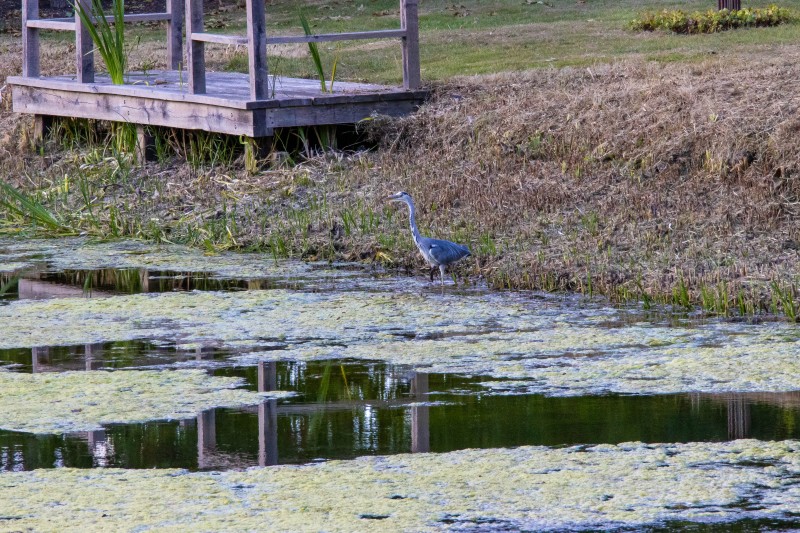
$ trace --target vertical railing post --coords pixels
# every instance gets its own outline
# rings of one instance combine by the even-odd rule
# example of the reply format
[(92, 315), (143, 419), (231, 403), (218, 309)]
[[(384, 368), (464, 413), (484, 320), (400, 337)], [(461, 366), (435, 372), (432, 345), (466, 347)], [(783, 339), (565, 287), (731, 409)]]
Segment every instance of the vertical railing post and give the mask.
[(407, 33), (402, 42), (403, 80), (404, 88), (412, 90), (417, 89), (421, 86), (419, 43), (418, 8), (418, 0), (400, 0), (401, 22), (401, 28)]
[(178, 70), (183, 59), (183, 32), (185, 17), (185, 13), (184, 0), (166, 0), (166, 10), (171, 16), (167, 29), (167, 67), (173, 70)]
[(22, 73), (23, 77), (38, 77), (40, 74), (40, 47), (39, 30), (36, 28), (28, 28), (27, 20), (34, 20), (39, 18), (39, 0), (23, 0), (22, 7), (22, 22), (23, 60)]
[(247, 0), (246, 4), (247, 14), (247, 27), (249, 68), (250, 90), (251, 98), (255, 100), (268, 99), (268, 71), (266, 49), (266, 27), (265, 0)]
[[(94, 82), (94, 68), (93, 43), (88, 29), (83, 23), (77, 12), (74, 16), (75, 20), (76, 50), (76, 63), (77, 79), (78, 83), (90, 83)], [(75, 4), (78, 9), (90, 15), (89, 19), (93, 20), (91, 4), (91, 0), (76, 0)]]
[(188, 81), (190, 94), (204, 94), (206, 91), (204, 53), (204, 43), (201, 41), (195, 41), (192, 37), (192, 33), (203, 33), (203, 0), (187, 0), (186, 7), (186, 32), (187, 54)]

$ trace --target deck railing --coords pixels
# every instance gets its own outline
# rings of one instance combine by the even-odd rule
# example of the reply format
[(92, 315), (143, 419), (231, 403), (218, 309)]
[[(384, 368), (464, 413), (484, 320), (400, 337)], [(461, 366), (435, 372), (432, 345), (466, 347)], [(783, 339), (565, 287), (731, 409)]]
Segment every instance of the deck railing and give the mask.
[[(179, 70), (183, 55), (183, 27), (185, 10), (187, 67), (189, 91), (194, 94), (206, 93), (204, 45), (210, 43), (247, 46), (251, 97), (255, 99), (267, 99), (269, 94), (269, 82), (267, 62), (267, 45), (349, 40), (394, 38), (402, 41), (403, 88), (412, 90), (420, 87), (419, 35), (418, 24), (418, 0), (400, 0), (400, 29), (294, 36), (267, 37), (266, 28), (265, 0), (246, 0), (247, 20), (247, 35), (242, 36), (208, 33), (204, 31), (203, 0), (166, 0), (166, 12), (124, 15), (124, 22), (168, 21), (167, 36), (167, 65), (174, 70)], [(40, 30), (74, 31), (76, 35), (76, 69), (78, 83), (92, 83), (94, 79), (93, 45), (90, 34), (79, 17), (47, 19), (39, 19), (39, 0), (22, 0), (23, 77), (40, 77)], [(91, 13), (91, 0), (76, 0), (76, 7)]]
[(243, 36), (206, 33), (203, 26), (203, 0), (188, 0), (186, 17), (187, 37), (187, 62), (190, 93), (201, 94), (206, 91), (204, 48), (205, 42), (228, 45), (246, 45), (248, 49), (248, 57), (251, 98), (256, 99), (266, 99), (269, 95), (267, 57), (267, 45), (316, 42), (327, 42), (347, 40), (399, 38), (402, 42), (403, 86), (407, 89), (418, 89), (421, 83), (420, 78), (418, 16), (418, 0), (400, 0), (401, 28), (394, 30), (385, 30), (294, 36), (266, 37), (265, 0), (246, 0), (247, 22), (247, 35)]
[[(40, 77), (40, 30), (74, 31), (76, 35), (76, 62), (77, 82), (82, 83), (90, 83), (94, 81), (94, 47), (89, 32), (78, 15), (67, 18), (40, 19), (39, 0), (22, 0), (23, 77)], [(183, 49), (184, 0), (166, 0), (166, 11), (160, 13), (126, 14), (123, 20), (127, 22), (167, 21), (167, 65), (172, 69), (178, 69), (182, 61)], [(75, 0), (76, 8), (91, 14), (91, 0)], [(113, 21), (113, 17), (105, 17), (109, 22)]]

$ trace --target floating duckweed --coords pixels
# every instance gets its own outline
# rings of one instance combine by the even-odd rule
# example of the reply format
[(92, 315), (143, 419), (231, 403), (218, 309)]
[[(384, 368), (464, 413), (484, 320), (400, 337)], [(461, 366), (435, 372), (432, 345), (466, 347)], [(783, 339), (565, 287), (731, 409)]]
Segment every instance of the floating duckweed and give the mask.
[(0, 479), (0, 512), (15, 530), (55, 530), (67, 523), (74, 528), (102, 529), (223, 530), (317, 531), (322, 523), (327, 531), (360, 531), (374, 528), (376, 516), (382, 531), (438, 531), (449, 528), (472, 529), (483, 523), (505, 530), (588, 529), (628, 528), (682, 521), (723, 523), (743, 519), (789, 519), (800, 505), (800, 492), (796, 481), (800, 475), (800, 443), (742, 440), (727, 443), (647, 444), (638, 443), (561, 448), (532, 447), (376, 457), (301, 466), (257, 468), (242, 472), (194, 473), (172, 470), (61, 469), (1, 474)]
[(0, 429), (37, 433), (62, 433), (99, 430), (104, 424), (145, 422), (151, 420), (190, 418), (207, 409), (218, 407), (238, 407), (261, 403), (266, 397), (282, 397), (288, 393), (257, 393), (235, 388), (241, 385), (241, 380), (235, 378), (213, 377), (201, 370), (143, 371), (97, 371), (31, 374), (0, 372)]
[[(179, 349), (210, 345), (227, 348), (239, 354), (232, 359), (240, 364), (252, 364), (261, 359), (308, 359), (357, 358), (411, 366), (421, 371), (480, 375), (529, 381), (520, 391), (560, 395), (594, 394), (607, 392), (638, 393), (790, 391), (800, 389), (800, 343), (787, 324), (749, 326), (726, 323), (672, 329), (641, 324), (600, 327), (594, 321), (570, 315), (570, 310), (536, 309), (501, 294), (460, 295), (371, 292), (314, 293), (297, 291), (271, 290), (233, 293), (207, 292), (144, 294), (99, 299), (69, 298), (38, 301), (14, 301), (0, 307), (0, 323), (5, 324), (0, 348), (70, 345), (137, 339), (172, 340)], [(287, 349), (258, 352), (262, 346), (275, 347), (277, 341)]]
[(262, 254), (221, 253), (216, 255), (205, 255), (197, 250), (184, 246), (163, 244), (159, 245), (135, 241), (92, 242), (84, 238), (65, 238), (56, 240), (36, 240), (0, 239), (0, 260), (17, 270), (32, 264), (32, 259), (47, 263), (53, 268), (63, 270), (92, 270), (108, 268), (190, 272), (211, 272), (220, 276), (244, 279), (267, 277), (309, 275), (313, 270), (308, 263), (286, 261), (278, 263)]

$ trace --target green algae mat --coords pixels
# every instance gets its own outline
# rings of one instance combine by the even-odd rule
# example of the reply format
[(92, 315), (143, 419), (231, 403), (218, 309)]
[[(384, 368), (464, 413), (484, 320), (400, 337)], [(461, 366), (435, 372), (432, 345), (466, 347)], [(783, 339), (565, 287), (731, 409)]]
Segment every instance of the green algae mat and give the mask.
[(527, 447), (364, 458), (293, 467), (256, 468), (241, 472), (196, 473), (174, 470), (59, 469), (0, 474), (0, 528), (45, 531), (62, 529), (66, 523), (73, 529), (129, 530), (134, 523), (138, 530), (181, 531), (265, 530), (272, 531), (389, 531), (488, 530), (601, 529), (644, 526), (685, 520), (720, 523), (743, 519), (791, 520), (800, 512), (800, 444), (793, 441), (767, 443), (745, 439), (729, 443), (649, 444), (636, 443), (564, 448)]
[[(191, 292), (130, 295), (96, 299), (76, 298), (13, 301), (0, 307), (0, 322), (7, 328), (0, 340), (0, 349), (83, 344), (136, 339), (168, 340), (183, 349), (212, 346), (236, 350), (235, 362), (248, 365), (263, 359), (299, 360), (349, 358), (386, 361), (430, 372), (457, 373), (513, 379), (515, 383), (487, 381), (488, 390), (574, 396), (608, 392), (650, 394), (685, 392), (775, 392), (800, 390), (800, 332), (793, 325), (775, 324), (752, 326), (728, 323), (669, 328), (642, 323), (625, 324), (613, 310), (599, 310), (593, 315), (570, 309), (537, 309), (510, 295), (374, 292), (359, 291), (318, 293), (282, 290), (237, 292)], [(269, 351), (259, 352), (260, 346), (269, 346)]]
[(201, 370), (182, 370), (166, 371), (143, 370), (107, 372), (100, 371), (29, 374), (0, 372), (0, 429), (36, 433), (64, 433), (100, 430), (104, 424), (142, 422), (152, 420), (179, 420), (193, 417), (205, 410), (220, 407), (239, 407), (259, 404), (269, 398), (285, 397), (282, 392), (257, 393), (239, 389), (242, 380), (233, 378), (213, 377)]

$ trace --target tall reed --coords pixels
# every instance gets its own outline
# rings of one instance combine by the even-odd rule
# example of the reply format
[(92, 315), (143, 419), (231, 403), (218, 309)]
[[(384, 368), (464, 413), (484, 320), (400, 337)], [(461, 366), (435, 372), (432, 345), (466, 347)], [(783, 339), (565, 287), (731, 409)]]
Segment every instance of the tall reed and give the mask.
[(127, 53), (125, 49), (124, 22), (124, 0), (113, 0), (112, 6), (113, 26), (107, 20), (101, 0), (92, 0), (91, 13), (88, 13), (81, 8), (79, 2), (73, 2), (73, 6), (77, 15), (86, 27), (97, 50), (105, 62), (112, 83), (119, 85), (124, 84), (124, 75), (127, 68)]

